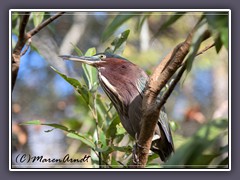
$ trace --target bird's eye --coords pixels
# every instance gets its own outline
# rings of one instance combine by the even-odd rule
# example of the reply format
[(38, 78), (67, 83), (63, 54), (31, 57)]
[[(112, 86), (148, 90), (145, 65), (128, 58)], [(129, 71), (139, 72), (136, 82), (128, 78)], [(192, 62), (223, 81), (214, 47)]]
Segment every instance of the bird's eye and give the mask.
[(99, 58), (102, 60), (106, 58), (106, 55), (102, 54), (98, 56), (100, 57)]

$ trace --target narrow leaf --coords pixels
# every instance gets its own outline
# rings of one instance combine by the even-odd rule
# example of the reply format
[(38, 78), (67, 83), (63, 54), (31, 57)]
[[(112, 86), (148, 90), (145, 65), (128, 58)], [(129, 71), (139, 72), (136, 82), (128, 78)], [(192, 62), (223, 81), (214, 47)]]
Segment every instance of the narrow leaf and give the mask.
[(83, 56), (83, 54), (81, 50), (75, 45), (72, 43), (71, 44), (73, 47), (75, 52), (76, 52), (78, 56)]
[(85, 56), (92, 56), (96, 54), (96, 48), (92, 47), (94, 48), (89, 48), (85, 54)]
[(39, 120), (31, 120), (33, 121), (29, 121), (21, 123), (20, 125), (41, 125), (41, 121)]
[(160, 28), (160, 30), (164, 30), (165, 29), (169, 26), (176, 22), (179, 18), (183, 16), (186, 12), (176, 12), (174, 15), (170, 16), (170, 17)]
[(34, 12), (32, 13), (33, 15), (33, 22), (35, 27), (36, 27), (43, 21), (44, 15), (46, 13), (42, 12)]
[(74, 87), (77, 92), (82, 96), (86, 104), (90, 103), (89, 102), (89, 92), (85, 87), (81, 85), (79, 81), (73, 78), (67, 76), (61, 73), (53, 67), (51, 66), (52, 69), (57, 73), (70, 84)]
[(95, 147), (94, 143), (89, 139), (86, 137), (82, 135), (74, 133), (68, 133), (67, 136), (68, 137), (75, 139), (78, 139), (79, 140), (88, 146), (94, 149)]
[(119, 116), (115, 116), (115, 117), (112, 121), (107, 130), (106, 135), (108, 137), (113, 137), (113, 139), (116, 135), (117, 131), (117, 125), (120, 124), (120, 120)]
[(53, 123), (43, 123), (40, 125), (44, 125), (52, 127), (63, 130), (68, 132), (69, 131), (68, 128), (62, 125)]
[[(128, 14), (126, 15), (124, 15), (120, 13), (120, 14), (116, 16), (110, 24), (110, 25), (106, 27), (105, 31), (103, 33), (102, 37), (102, 41), (105, 42), (108, 38), (112, 36), (117, 29), (125, 22), (131, 18), (138, 15), (137, 14), (136, 12), (124, 12)], [(139, 12), (138, 13), (139, 15)]]
[(148, 12), (145, 16), (143, 13), (142, 17), (139, 17), (139, 19), (137, 23), (136, 30), (138, 31), (142, 28), (143, 24), (147, 18), (151, 15), (151, 12)]
[(223, 28), (220, 30), (220, 34), (221, 40), (226, 49), (228, 49), (228, 38), (229, 40), (228, 35), (228, 28)]
[(220, 35), (219, 34), (215, 40), (215, 48), (217, 53), (219, 53), (221, 49), (223, 44), (222, 43)]
[(121, 33), (119, 37), (115, 38), (113, 42), (110, 44), (115, 47), (114, 48), (113, 53), (114, 53), (118, 50), (120, 50), (118, 51), (122, 53), (116, 53), (117, 54), (122, 54), (123, 50), (124, 50), (124, 47), (126, 43), (125, 43), (129, 35), (130, 31), (131, 30), (127, 30), (125, 31), (122, 33)]
[(195, 34), (194, 34), (192, 42), (187, 59), (186, 58), (187, 66), (186, 68), (187, 72), (183, 80), (182, 84), (183, 84), (189, 72), (191, 71), (193, 62), (199, 49), (201, 44), (204, 37), (204, 33), (207, 29), (208, 28), (206, 24), (206, 23), (202, 22), (204, 23), (199, 24), (199, 27)]
[[(96, 68), (93, 67), (85, 64), (83, 62), (82, 66), (84, 73), (84, 78), (89, 90), (93, 90), (94, 85), (97, 80), (97, 72)], [(92, 56), (96, 54), (96, 49), (94, 48), (89, 48), (85, 54), (85, 56)], [(94, 90), (96, 90), (95, 88)]]
[(171, 25), (173, 24), (187, 12), (177, 12), (173, 15), (171, 15), (169, 19), (162, 24), (158, 31), (154, 36), (155, 37), (159, 35), (162, 31), (166, 29)]

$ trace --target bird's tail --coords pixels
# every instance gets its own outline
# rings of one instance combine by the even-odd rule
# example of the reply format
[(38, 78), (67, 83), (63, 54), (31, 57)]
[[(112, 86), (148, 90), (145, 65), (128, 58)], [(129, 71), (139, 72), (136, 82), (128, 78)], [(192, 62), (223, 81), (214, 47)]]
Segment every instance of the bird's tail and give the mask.
[(173, 151), (174, 153), (174, 149), (172, 145), (172, 144), (167, 141), (165, 141), (160, 138), (161, 139), (157, 139), (153, 141), (152, 140), (151, 150), (155, 153), (157, 153), (160, 157), (161, 160), (165, 162), (166, 162), (172, 153)]
[(157, 139), (153, 140), (151, 146), (151, 150), (155, 153), (157, 153), (160, 157), (162, 161), (166, 162), (167, 160), (174, 151), (174, 144), (173, 146), (171, 131), (169, 131), (168, 136), (171, 136), (167, 138), (165, 133), (162, 127), (160, 126), (161, 137), (160, 137)]

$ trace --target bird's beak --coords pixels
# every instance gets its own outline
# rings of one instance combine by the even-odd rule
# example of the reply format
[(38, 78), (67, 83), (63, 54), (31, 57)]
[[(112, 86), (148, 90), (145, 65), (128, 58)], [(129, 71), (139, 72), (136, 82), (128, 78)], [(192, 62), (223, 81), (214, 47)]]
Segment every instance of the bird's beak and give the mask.
[(62, 56), (58, 56), (65, 60), (68, 60), (81, 62), (86, 64), (93, 65), (99, 62), (100, 62), (100, 58), (97, 56), (78, 56), (64, 55), (60, 55)]

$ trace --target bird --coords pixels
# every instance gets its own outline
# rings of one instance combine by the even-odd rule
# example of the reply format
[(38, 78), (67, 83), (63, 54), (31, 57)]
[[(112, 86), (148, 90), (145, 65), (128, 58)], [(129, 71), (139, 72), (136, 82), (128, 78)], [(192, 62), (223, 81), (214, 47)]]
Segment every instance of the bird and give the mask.
[[(59, 56), (65, 60), (70, 60), (80, 62), (94, 67), (97, 69), (99, 82), (102, 88), (114, 106), (118, 114), (119, 114), (120, 120), (127, 133), (135, 139), (139, 136), (141, 128), (142, 104), (144, 94), (145, 86), (149, 78), (145, 71), (141, 68), (127, 59), (115, 54), (107, 52), (102, 53), (98, 53), (92, 56), (83, 56), (63, 55)], [(174, 151), (174, 147), (172, 135), (169, 123), (166, 112), (164, 106), (160, 111), (157, 124), (155, 130), (150, 150), (159, 155), (160, 159), (165, 163)], [(158, 101), (160, 98), (160, 94), (159, 96)]]

